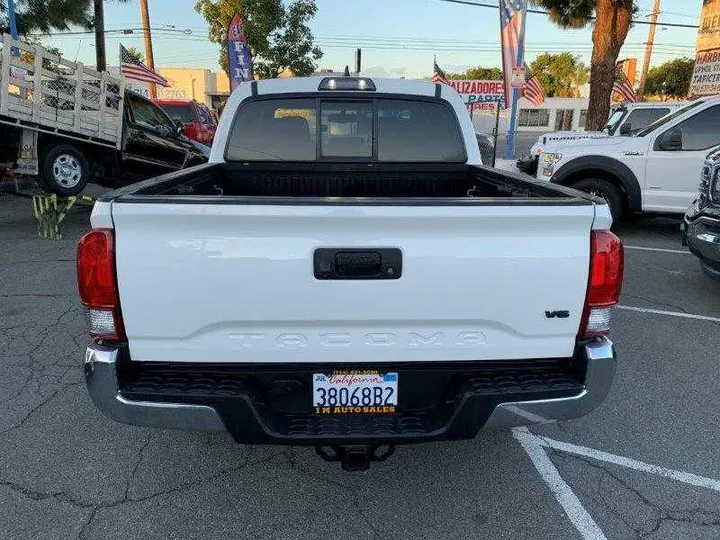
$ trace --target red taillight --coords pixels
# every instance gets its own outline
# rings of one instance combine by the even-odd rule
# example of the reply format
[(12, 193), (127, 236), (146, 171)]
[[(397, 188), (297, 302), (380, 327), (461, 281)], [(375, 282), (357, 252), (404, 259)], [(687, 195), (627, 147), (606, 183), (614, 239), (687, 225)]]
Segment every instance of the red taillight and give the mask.
[(88, 310), (90, 333), (94, 338), (118, 341), (126, 340), (120, 314), (116, 275), (115, 271), (113, 231), (109, 229), (95, 229), (83, 236), (78, 244), (77, 263), (78, 289), (82, 303)]
[(195, 123), (185, 123), (183, 132), (185, 136), (193, 140), (197, 140), (199, 132), (199, 124)]
[(590, 246), (591, 250), (588, 285), (584, 311), (579, 334), (579, 338), (586, 338), (600, 336), (608, 334), (610, 330), (610, 317), (611, 307), (618, 303), (622, 285), (624, 265), (624, 254), (622, 242), (619, 238), (609, 231), (592, 231)]

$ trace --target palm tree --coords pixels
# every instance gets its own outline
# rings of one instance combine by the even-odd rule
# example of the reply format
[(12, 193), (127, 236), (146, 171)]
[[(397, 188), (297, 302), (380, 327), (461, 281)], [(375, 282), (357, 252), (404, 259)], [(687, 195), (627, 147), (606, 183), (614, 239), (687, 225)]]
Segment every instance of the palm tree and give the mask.
[(570, 85), (571, 97), (580, 97), (582, 87), (590, 81), (590, 68), (583, 63), (579, 63), (576, 68), (570, 79)]
[(582, 28), (592, 23), (593, 27), (592, 39), (593, 45), (590, 80), (590, 100), (587, 118), (587, 130), (600, 130), (605, 123), (609, 113), (610, 99), (614, 82), (615, 66), (620, 50), (623, 45), (632, 22), (632, 15), (637, 6), (637, 0), (531, 0), (536, 4), (548, 10), (551, 21), (564, 28)]

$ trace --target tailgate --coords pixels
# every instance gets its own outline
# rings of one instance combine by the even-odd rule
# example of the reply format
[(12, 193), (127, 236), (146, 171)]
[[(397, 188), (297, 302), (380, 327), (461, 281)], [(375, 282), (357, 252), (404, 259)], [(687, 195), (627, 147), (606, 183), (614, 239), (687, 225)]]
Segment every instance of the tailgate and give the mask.
[[(389, 362), (517, 359), (572, 356), (588, 280), (589, 239), (594, 213), (593, 205), (549, 205), (545, 205), (387, 206), (287, 206), (224, 204), (113, 203), (112, 214), (116, 235), (116, 256), (121, 309), (133, 361), (278, 363), (297, 362)], [(354, 248), (372, 253), (379, 248), (402, 254), (402, 273), (398, 279), (316, 279), (314, 265), (315, 251), (320, 249)]]

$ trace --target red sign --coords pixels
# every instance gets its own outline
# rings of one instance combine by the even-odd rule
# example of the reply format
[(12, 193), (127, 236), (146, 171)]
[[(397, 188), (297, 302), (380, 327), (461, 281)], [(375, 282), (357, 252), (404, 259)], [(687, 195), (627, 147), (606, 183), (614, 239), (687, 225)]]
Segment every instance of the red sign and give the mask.
[(523, 89), (525, 85), (525, 81), (526, 69), (523, 67), (514, 67), (512, 71), (511, 86), (517, 89)]

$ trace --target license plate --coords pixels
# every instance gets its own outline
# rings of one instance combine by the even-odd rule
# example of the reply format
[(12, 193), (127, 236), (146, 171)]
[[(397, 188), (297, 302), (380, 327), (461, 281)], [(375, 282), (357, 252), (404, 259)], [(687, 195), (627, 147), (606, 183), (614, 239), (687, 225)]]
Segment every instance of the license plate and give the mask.
[(312, 405), (316, 414), (388, 414), (395, 413), (398, 402), (398, 382), (399, 378), (397, 373), (380, 373), (376, 371), (335, 371), (331, 373), (314, 373), (313, 378), (313, 390)]

